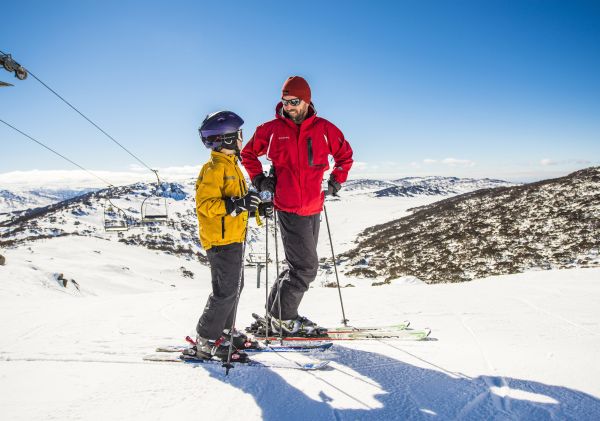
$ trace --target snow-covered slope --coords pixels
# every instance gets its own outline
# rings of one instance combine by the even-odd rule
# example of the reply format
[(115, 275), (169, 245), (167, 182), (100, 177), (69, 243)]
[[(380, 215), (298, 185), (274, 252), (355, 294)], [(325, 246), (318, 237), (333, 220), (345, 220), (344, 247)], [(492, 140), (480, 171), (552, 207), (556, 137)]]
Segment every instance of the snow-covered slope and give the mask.
[[(600, 352), (600, 269), (549, 270), (481, 279), (467, 283), (428, 285), (406, 276), (374, 288), (371, 284), (386, 278), (362, 279), (339, 274), (346, 317), (355, 325), (387, 324), (409, 318), (415, 328), (430, 326), (433, 331), (431, 340), (422, 342), (385, 341), (336, 343), (331, 351), (313, 356), (333, 361), (329, 370), (315, 372), (235, 367), (226, 378), (221, 366), (191, 366), (145, 362), (141, 358), (159, 345), (182, 343), (185, 335), (192, 334), (210, 291), (210, 275), (198, 245), (190, 184), (181, 186), (188, 195), (179, 201), (169, 199), (170, 224), (136, 228), (118, 235), (103, 232), (102, 191), (34, 214), (19, 213), (2, 227), (6, 263), (0, 267), (0, 402), (2, 419), (164, 420), (169, 419), (366, 420), (485, 419), (596, 420), (600, 411), (600, 367), (593, 362)], [(375, 197), (370, 193), (351, 192), (326, 204), (336, 253), (352, 249), (356, 236), (366, 228), (410, 215), (410, 208), (431, 205), (441, 196)], [(338, 326), (342, 317), (337, 288), (322, 287), (336, 280), (326, 260), (300, 308), (301, 313), (326, 326)], [(251, 313), (264, 311), (264, 269), (260, 289), (256, 287), (257, 268), (246, 265), (244, 290), (240, 301), (237, 326), (241, 328), (251, 323)], [(139, 217), (140, 201), (150, 188), (137, 184), (114, 192), (116, 205)], [(264, 251), (264, 229), (252, 221), (250, 251)], [(324, 217), (319, 240), (319, 256), (328, 258), (330, 250)], [(302, 358), (291, 354), (257, 356), (267, 361)], [(271, 265), (268, 278), (275, 279), (275, 268)], [(63, 235), (52, 236), (52, 228), (60, 229)]]
[[(184, 335), (191, 334), (210, 290), (208, 267), (192, 260), (184, 265), (195, 277), (184, 276), (179, 257), (96, 238), (71, 236), (36, 242), (29, 246), (6, 251), (8, 264), (0, 267), (0, 401), (3, 419), (18, 420), (47, 419), (74, 420), (155, 420), (191, 418), (265, 420), (378, 420), (473, 419), (596, 420), (600, 410), (600, 368), (594, 361), (600, 351), (599, 268), (536, 272), (485, 279), (468, 283), (435, 285), (395, 283), (375, 288), (366, 285), (342, 289), (347, 318), (354, 324), (383, 324), (410, 318), (414, 327), (432, 327), (432, 340), (423, 342), (382, 341), (336, 343), (332, 350), (315, 356), (331, 360), (331, 370), (315, 372), (236, 367), (226, 376), (220, 366), (191, 366), (145, 362), (140, 359), (158, 345), (182, 343)], [(337, 289), (314, 287), (307, 293), (300, 311), (325, 325), (336, 326), (341, 318)], [(251, 312), (261, 312), (265, 293), (254, 285), (255, 268), (246, 268), (246, 286), (240, 302), (238, 326), (249, 324)], [(259, 357), (271, 361), (301, 357), (285, 354)], [(68, 283), (56, 282), (56, 273), (62, 273)], [(342, 276), (342, 283), (353, 281)]]

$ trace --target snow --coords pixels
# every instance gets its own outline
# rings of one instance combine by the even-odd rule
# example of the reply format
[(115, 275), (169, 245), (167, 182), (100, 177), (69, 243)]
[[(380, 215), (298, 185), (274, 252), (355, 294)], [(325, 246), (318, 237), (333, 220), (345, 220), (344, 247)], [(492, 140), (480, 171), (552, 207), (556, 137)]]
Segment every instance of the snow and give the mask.
[[(341, 285), (355, 284), (342, 290), (346, 315), (354, 325), (388, 324), (408, 319), (414, 328), (432, 327), (432, 340), (419, 342), (397, 341), (335, 343), (331, 351), (312, 356), (331, 359), (331, 369), (315, 372), (235, 366), (226, 377), (222, 367), (146, 362), (141, 359), (158, 345), (181, 344), (185, 335), (192, 334), (210, 289), (209, 269), (199, 263), (98, 237), (57, 237), (1, 251), (7, 260), (0, 273), (0, 407), (3, 420), (55, 419), (60, 420), (157, 420), (185, 418), (290, 420), (511, 419), (594, 420), (600, 418), (600, 366), (595, 359), (600, 353), (600, 269), (582, 269), (539, 271), (482, 279), (466, 283), (427, 285), (414, 278), (401, 278), (388, 285), (371, 287), (372, 280), (341, 277)], [(371, 198), (349, 194), (327, 204), (336, 253), (349, 249), (356, 234), (366, 227), (406, 215), (406, 209), (432, 202), (436, 198)], [(333, 275), (321, 273), (302, 303), (301, 313), (326, 326), (337, 326), (342, 319), (337, 289), (318, 286)], [(252, 312), (263, 312), (264, 289), (256, 289), (256, 268), (246, 267), (246, 285), (239, 305), (238, 328), (250, 324)], [(331, 255), (324, 217), (319, 246), (320, 257)], [(265, 361), (283, 358), (306, 358), (290, 354), (257, 356)], [(71, 281), (65, 285), (55, 279), (59, 273), (78, 282), (79, 291)], [(194, 273), (194, 279), (183, 276), (181, 266)]]

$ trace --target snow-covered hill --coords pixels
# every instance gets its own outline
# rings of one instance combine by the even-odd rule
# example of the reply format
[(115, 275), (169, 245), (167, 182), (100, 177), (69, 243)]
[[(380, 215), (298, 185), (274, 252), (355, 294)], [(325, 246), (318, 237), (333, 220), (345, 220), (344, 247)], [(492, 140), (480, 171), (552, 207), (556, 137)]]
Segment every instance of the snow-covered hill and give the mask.
[[(2, 418), (14, 421), (38, 419), (83, 420), (151, 420), (209, 418), (213, 420), (427, 420), (481, 419), (556, 420), (596, 420), (600, 410), (600, 368), (594, 361), (600, 351), (599, 268), (536, 272), (485, 279), (463, 284), (409, 285), (398, 282), (376, 288), (365, 285), (342, 289), (347, 318), (356, 325), (388, 324), (392, 321), (410, 319), (414, 327), (432, 327), (432, 340), (423, 342), (382, 341), (336, 343), (330, 351), (312, 356), (332, 360), (330, 370), (314, 372), (234, 367), (228, 377), (220, 366), (189, 366), (141, 361), (158, 345), (182, 343), (186, 334), (192, 334), (210, 289), (209, 268), (196, 261), (186, 261), (185, 268), (195, 276), (185, 276), (180, 257), (94, 237), (68, 236), (7, 250), (7, 266), (0, 266), (0, 403)], [(302, 313), (327, 326), (337, 326), (341, 317), (337, 289), (314, 287), (307, 293), (301, 307)], [(250, 313), (262, 311), (265, 291), (255, 286), (256, 268), (246, 267), (246, 285), (239, 305), (239, 328), (251, 322)], [(259, 356), (265, 362), (304, 358), (292, 354)], [(342, 284), (355, 281), (342, 275)]]
[[(94, 191), (46, 206), (0, 214), (0, 247), (11, 247), (39, 240), (64, 236), (94, 236), (134, 246), (138, 246), (205, 261), (204, 253), (198, 241), (197, 226), (194, 204), (194, 179), (180, 184), (171, 183), (172, 189), (180, 191), (179, 197), (169, 192), (166, 203), (169, 222), (147, 224), (141, 223), (142, 203), (146, 198), (155, 211), (164, 211), (165, 202), (153, 197), (155, 184), (138, 183), (126, 186)], [(344, 195), (358, 207), (365, 206), (366, 214), (353, 215), (351, 219), (364, 218), (365, 225), (352, 223), (352, 227), (346, 226), (343, 231), (356, 234), (355, 227), (365, 227), (390, 220), (388, 213), (374, 215), (371, 209), (376, 200), (382, 210), (391, 207), (396, 209), (399, 202), (404, 210), (403, 202), (380, 200), (386, 197), (406, 197), (417, 196), (425, 200), (412, 203), (419, 204), (429, 203), (460, 191), (498, 185), (506, 182), (439, 177), (400, 179), (393, 182), (378, 180), (349, 180), (344, 187)], [(261, 228), (252, 222), (249, 235), (250, 253), (264, 253), (264, 235)], [(118, 222), (126, 218), (130, 229), (119, 233), (105, 231), (106, 221)], [(391, 185), (401, 189), (422, 188), (421, 193), (388, 195), (383, 193)], [(347, 201), (343, 197), (328, 205), (334, 208)], [(14, 193), (6, 191), (3, 196), (8, 197)], [(32, 190), (38, 196), (43, 195), (40, 191)], [(337, 218), (341, 218), (344, 212), (338, 212)]]
[[(227, 377), (220, 366), (191, 366), (145, 362), (141, 359), (158, 345), (182, 343), (185, 336), (194, 333), (195, 325), (210, 292), (210, 273), (197, 240), (191, 181), (180, 186), (186, 197), (168, 200), (170, 223), (140, 226), (141, 201), (153, 191), (150, 185), (132, 185), (112, 191), (98, 191), (41, 210), (12, 214), (0, 228), (6, 262), (0, 269), (0, 406), (3, 419), (165, 420), (201, 417), (216, 420), (351, 420), (500, 419), (595, 420), (600, 412), (600, 367), (593, 362), (600, 351), (600, 268), (530, 272), (455, 284), (427, 285), (409, 276), (384, 284), (385, 276), (365, 280), (339, 273), (345, 312), (352, 325), (374, 325), (409, 319), (414, 327), (432, 327), (432, 339), (424, 342), (381, 341), (336, 343), (332, 350), (312, 356), (331, 360), (331, 369), (317, 372), (235, 367)], [(326, 203), (336, 253), (342, 253), (355, 246), (355, 237), (366, 228), (410, 215), (410, 208), (432, 205), (443, 196), (375, 197), (371, 192), (354, 191)], [(324, 260), (319, 274), (300, 307), (300, 313), (326, 326), (339, 326), (341, 317), (338, 289), (324, 287), (335, 280), (330, 263), (326, 220), (322, 222), (318, 252)], [(245, 266), (245, 286), (239, 306), (237, 327), (241, 328), (251, 323), (251, 312), (264, 312), (264, 269), (257, 289), (257, 267)], [(107, 195), (136, 222), (130, 231), (106, 234), (102, 223)], [(252, 221), (250, 252), (264, 248), (265, 230)], [(267, 362), (306, 358), (291, 354), (257, 356)], [(270, 281), (276, 277), (274, 265), (269, 266)], [(372, 288), (374, 280), (383, 284)]]
[(457, 282), (494, 275), (515, 273), (533, 269), (588, 267), (600, 266), (600, 166), (579, 171), (565, 177), (519, 186), (480, 190), (440, 201), (415, 210), (412, 215), (365, 230), (358, 238), (356, 247), (344, 256), (349, 259), (350, 273), (378, 278), (384, 276), (389, 280), (404, 276), (414, 276), (426, 282)]

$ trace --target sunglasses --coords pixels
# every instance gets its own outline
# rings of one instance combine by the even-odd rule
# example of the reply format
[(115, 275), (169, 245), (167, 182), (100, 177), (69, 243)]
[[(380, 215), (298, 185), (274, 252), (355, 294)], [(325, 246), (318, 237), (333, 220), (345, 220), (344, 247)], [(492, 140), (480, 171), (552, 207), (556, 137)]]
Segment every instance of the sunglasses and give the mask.
[(302, 99), (296, 98), (294, 99), (287, 100), (283, 99), (281, 101), (284, 106), (292, 105), (293, 106), (297, 106), (300, 104), (301, 100)]

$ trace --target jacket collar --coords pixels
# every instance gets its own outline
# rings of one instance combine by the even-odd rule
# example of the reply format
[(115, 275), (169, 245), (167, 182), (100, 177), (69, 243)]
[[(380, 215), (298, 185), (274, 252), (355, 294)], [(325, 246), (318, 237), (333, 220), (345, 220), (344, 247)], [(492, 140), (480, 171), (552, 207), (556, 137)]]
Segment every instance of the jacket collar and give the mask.
[[(286, 115), (283, 108), (283, 105), (280, 101), (276, 106), (276, 118), (284, 121), (284, 122), (292, 127), (296, 128), (296, 123), (290, 118)], [(301, 126), (307, 126), (313, 122), (316, 118), (317, 113), (314, 105), (311, 101), (308, 111), (306, 119), (301, 123)]]
[(234, 154), (228, 155), (221, 152), (216, 151), (212, 150), (214, 151), (211, 151), (211, 159), (217, 161), (222, 161), (229, 162), (234, 164), (237, 163), (238, 159), (236, 155)]

